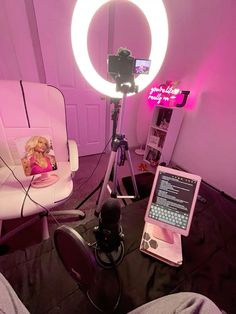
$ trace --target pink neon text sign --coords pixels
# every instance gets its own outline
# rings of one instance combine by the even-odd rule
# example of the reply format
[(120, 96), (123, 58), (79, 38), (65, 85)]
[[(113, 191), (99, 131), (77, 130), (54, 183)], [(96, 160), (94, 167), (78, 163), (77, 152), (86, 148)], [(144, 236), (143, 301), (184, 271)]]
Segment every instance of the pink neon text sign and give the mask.
[(183, 107), (186, 103), (190, 91), (185, 91), (181, 90), (175, 86), (179, 83), (177, 82), (168, 81), (164, 84), (162, 84), (157, 87), (152, 87), (149, 93), (148, 98), (148, 103), (153, 106), (160, 105), (162, 105), (168, 107)]

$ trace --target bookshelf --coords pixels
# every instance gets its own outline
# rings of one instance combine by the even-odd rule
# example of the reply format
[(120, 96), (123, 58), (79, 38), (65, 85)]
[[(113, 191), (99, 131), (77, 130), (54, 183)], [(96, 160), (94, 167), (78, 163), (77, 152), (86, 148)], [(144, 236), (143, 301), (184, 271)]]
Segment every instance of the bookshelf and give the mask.
[(167, 166), (171, 159), (174, 148), (179, 132), (182, 122), (184, 116), (184, 112), (182, 108), (172, 107), (174, 108), (168, 108), (160, 106), (155, 106), (153, 114), (151, 124), (149, 128), (148, 136), (145, 148), (144, 157), (144, 161), (154, 166), (158, 165), (160, 163), (165, 162)]

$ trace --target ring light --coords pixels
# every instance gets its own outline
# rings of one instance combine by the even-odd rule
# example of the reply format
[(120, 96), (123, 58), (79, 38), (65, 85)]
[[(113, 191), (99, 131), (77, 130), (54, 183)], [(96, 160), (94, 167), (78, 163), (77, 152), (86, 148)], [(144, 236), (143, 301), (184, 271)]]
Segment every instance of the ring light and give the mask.
[[(82, 74), (89, 84), (102, 94), (115, 98), (122, 98), (122, 93), (116, 91), (116, 84), (103, 79), (95, 70), (90, 60), (87, 44), (87, 37), (90, 23), (97, 10), (109, 0), (78, 0), (76, 4), (73, 12), (71, 28), (71, 36), (73, 53), (77, 64)], [(140, 91), (147, 87), (156, 76), (163, 62), (167, 48), (168, 38), (168, 23), (167, 16), (163, 2), (160, 0), (151, 0), (147, 1), (141, 0), (128, 0), (137, 6), (145, 15), (149, 24), (151, 35), (151, 40), (152, 40), (149, 59), (150, 59), (152, 63), (149, 75), (141, 76), (137, 77), (136, 82)]]

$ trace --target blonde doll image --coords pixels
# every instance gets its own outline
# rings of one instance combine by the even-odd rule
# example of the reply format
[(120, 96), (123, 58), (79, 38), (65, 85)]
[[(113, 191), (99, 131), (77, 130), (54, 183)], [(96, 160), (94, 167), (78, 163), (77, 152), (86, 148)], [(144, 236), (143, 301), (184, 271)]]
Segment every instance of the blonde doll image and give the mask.
[(50, 152), (52, 151), (52, 147), (47, 138), (42, 136), (34, 136), (29, 139), (28, 140), (25, 145), (25, 155), (21, 160), (24, 170), (26, 176), (44, 173), (46, 173), (57, 169), (57, 165), (56, 163), (55, 156), (51, 153)]

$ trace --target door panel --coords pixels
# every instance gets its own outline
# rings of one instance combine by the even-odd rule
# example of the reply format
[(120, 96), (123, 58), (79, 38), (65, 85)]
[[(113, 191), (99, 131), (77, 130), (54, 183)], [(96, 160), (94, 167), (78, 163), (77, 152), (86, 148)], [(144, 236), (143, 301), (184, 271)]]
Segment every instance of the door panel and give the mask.
[(0, 3), (0, 73), (0, 79), (9, 80), (20, 80), (20, 79), (29, 81), (38, 82), (39, 80), (39, 76), (34, 54), (34, 48), (32, 44), (31, 35), (24, 0), (13, 1), (5, 0), (1, 0)]
[[(47, 83), (58, 87), (64, 94), (66, 105), (68, 134), (69, 138), (74, 138), (77, 142), (79, 149), (80, 156), (94, 154), (102, 152), (105, 146), (105, 130), (106, 108), (106, 102), (105, 98), (101, 99), (101, 95), (84, 80), (76, 64), (72, 50), (70, 33), (71, 21), (75, 0), (49, 0), (45, 1), (39, 0), (34, 0), (34, 6), (42, 52), (46, 76)], [(108, 7), (105, 6), (99, 16), (99, 23), (95, 21), (90, 28), (88, 45), (93, 52), (91, 57), (93, 62), (100, 73), (106, 73), (107, 62), (106, 64), (108, 39), (107, 38), (108, 12)]]

